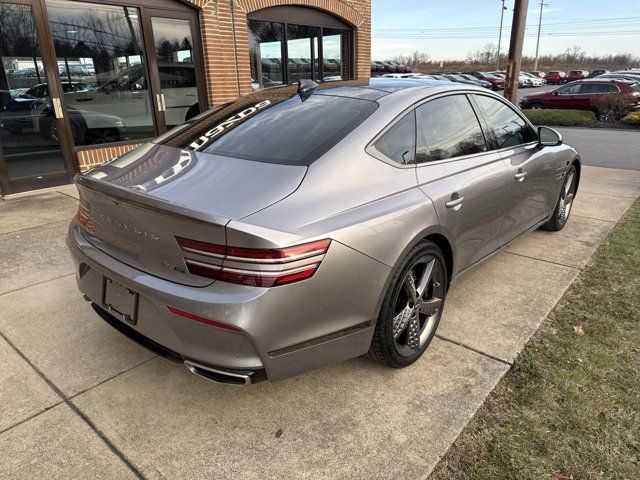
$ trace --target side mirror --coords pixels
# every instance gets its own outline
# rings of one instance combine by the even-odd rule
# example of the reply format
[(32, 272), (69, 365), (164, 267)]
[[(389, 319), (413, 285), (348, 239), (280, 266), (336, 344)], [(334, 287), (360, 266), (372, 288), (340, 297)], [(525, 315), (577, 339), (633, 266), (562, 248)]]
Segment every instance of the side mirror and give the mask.
[(539, 140), (538, 144), (540, 147), (551, 146), (557, 146), (561, 145), (563, 141), (562, 136), (559, 132), (551, 128), (543, 126), (539, 126), (538, 129), (538, 136)]

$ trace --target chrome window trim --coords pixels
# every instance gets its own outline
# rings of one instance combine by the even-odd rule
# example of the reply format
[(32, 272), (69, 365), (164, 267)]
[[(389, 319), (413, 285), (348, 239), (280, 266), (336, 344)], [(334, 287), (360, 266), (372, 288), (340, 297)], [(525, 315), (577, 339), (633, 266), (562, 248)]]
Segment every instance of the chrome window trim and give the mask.
[[(508, 107), (526, 123), (537, 136), (537, 131), (534, 125), (523, 115), (515, 108), (503, 98), (495, 94), (479, 90), (463, 89), (458, 90), (434, 93), (414, 103), (399, 114), (388, 124), (369, 142), (365, 148), (366, 153), (375, 158), (396, 168), (402, 169), (415, 168), (421, 168), (433, 165), (438, 165), (444, 163), (465, 160), (474, 157), (481, 157), (485, 155), (500, 153), (518, 148), (526, 148), (531, 149), (538, 145), (538, 140), (514, 146), (491, 150), (484, 152), (421, 163), (416, 163), (414, 158), (414, 163), (408, 164), (400, 164), (391, 159), (375, 148), (375, 144), (381, 137), (407, 114), (427, 102), (448, 96), (455, 95), (482, 95), (500, 101)], [(479, 120), (480, 127), (485, 134), (482, 122)], [(472, 101), (470, 101), (472, 108), (474, 108)], [(416, 137), (416, 150), (417, 148), (417, 135)], [(417, 117), (416, 119), (416, 130), (417, 128)]]

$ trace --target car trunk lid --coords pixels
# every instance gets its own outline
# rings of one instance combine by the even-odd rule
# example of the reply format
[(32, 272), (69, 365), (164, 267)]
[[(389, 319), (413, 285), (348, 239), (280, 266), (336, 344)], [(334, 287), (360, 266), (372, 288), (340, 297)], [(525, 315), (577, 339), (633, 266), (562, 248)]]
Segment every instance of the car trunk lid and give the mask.
[[(233, 219), (239, 219), (272, 205), (296, 190), (306, 173), (306, 167), (264, 163), (178, 149), (161, 145), (148, 144), (76, 178), (81, 197), (80, 220), (83, 235), (98, 249), (137, 269), (161, 278), (187, 285), (204, 286), (213, 283), (209, 279), (189, 274), (184, 261), (185, 253), (176, 242), (176, 235), (213, 244), (226, 245), (226, 224)], [(222, 258), (206, 258), (209, 263), (222, 263)]]

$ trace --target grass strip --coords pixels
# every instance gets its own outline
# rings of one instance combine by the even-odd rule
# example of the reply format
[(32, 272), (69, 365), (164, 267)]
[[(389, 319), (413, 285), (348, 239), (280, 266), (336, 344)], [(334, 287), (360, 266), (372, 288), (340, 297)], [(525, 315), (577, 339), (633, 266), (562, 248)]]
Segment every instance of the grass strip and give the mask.
[(560, 126), (583, 126), (595, 124), (597, 120), (593, 111), (579, 110), (549, 109), (526, 109), (522, 111), (527, 118), (535, 125)]
[(511, 370), (507, 373), (433, 472), (431, 479), (551, 479), (555, 480), (582, 479), (640, 479), (640, 201), (636, 201), (598, 250), (594, 257), (518, 357)]

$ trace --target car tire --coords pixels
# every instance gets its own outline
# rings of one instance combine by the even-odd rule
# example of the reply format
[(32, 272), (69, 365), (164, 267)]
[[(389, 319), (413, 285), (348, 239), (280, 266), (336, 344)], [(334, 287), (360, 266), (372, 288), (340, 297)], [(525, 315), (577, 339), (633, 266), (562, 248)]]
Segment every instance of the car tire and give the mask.
[(532, 103), (527, 106), (528, 109), (545, 109), (545, 106), (541, 103)]
[(394, 368), (403, 368), (415, 362), (425, 351), (433, 338), (439, 323), (444, 305), (448, 283), (448, 275), (444, 256), (439, 247), (432, 242), (425, 240), (420, 242), (407, 253), (391, 280), (383, 301), (376, 325), (369, 351), (369, 356), (376, 361), (386, 364)]
[(578, 175), (575, 165), (572, 165), (567, 172), (557, 203), (552, 216), (542, 227), (544, 230), (551, 231), (559, 231), (563, 229), (568, 220), (575, 196), (577, 188)]

